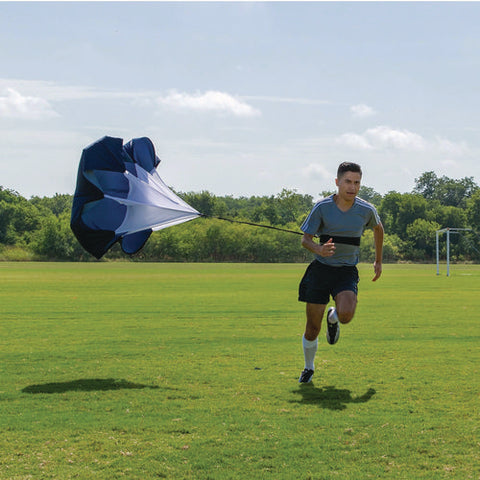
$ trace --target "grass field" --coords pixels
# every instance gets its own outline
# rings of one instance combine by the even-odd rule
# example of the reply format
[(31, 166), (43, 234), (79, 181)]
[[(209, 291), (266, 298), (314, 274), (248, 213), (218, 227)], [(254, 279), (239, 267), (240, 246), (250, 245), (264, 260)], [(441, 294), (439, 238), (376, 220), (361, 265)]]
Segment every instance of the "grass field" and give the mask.
[(382, 279), (372, 284), (373, 267), (362, 264), (359, 303), (354, 322), (343, 327), (339, 343), (330, 347), (321, 332), (314, 384), (299, 386), (298, 377), (303, 365), (301, 341), (304, 325), (304, 305), (296, 302), (297, 285), (306, 265), (88, 263), (0, 263), (0, 479), (298, 479), (480, 479), (480, 346), (480, 266), (451, 266), (451, 277), (437, 276), (434, 265), (386, 265)]

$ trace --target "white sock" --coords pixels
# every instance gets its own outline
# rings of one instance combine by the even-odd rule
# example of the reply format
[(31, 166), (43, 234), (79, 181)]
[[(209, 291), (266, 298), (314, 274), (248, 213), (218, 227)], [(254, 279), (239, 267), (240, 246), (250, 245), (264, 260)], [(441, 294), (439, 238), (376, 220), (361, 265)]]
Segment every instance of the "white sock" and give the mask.
[(305, 362), (305, 368), (307, 369), (314, 370), (314, 361), (318, 345), (318, 338), (312, 341), (307, 340), (303, 335), (302, 340), (303, 347)]
[(335, 308), (333, 308), (333, 309), (330, 314), (331, 315), (328, 315), (327, 319), (329, 323), (334, 324), (338, 322), (339, 321), (338, 318), (337, 312)]

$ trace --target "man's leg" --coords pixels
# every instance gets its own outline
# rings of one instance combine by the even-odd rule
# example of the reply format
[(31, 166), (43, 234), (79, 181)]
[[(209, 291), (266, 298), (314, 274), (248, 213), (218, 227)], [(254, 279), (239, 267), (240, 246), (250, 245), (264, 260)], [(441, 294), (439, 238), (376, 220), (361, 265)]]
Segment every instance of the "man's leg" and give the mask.
[(340, 323), (344, 324), (348, 324), (353, 318), (355, 313), (357, 302), (357, 296), (354, 291), (346, 290), (337, 294), (335, 298), (336, 306), (336, 312)]
[(332, 345), (338, 341), (340, 330), (339, 323), (346, 324), (352, 320), (355, 312), (357, 301), (357, 296), (355, 292), (347, 290), (338, 293), (334, 299), (337, 307), (330, 307), (327, 316), (327, 324), (326, 335), (328, 343)]
[(307, 340), (312, 341), (317, 338), (321, 328), (322, 321), (326, 306), (325, 304), (320, 304), (306, 303), (306, 326), (304, 335)]
[(306, 319), (307, 317), (305, 332), (302, 340), (305, 362), (305, 368), (300, 377), (299, 382), (302, 383), (306, 383), (310, 382), (315, 368), (314, 365), (314, 361), (318, 345), (318, 340), (317, 338), (321, 328), (321, 325), (326, 305), (307, 303), (306, 306)]

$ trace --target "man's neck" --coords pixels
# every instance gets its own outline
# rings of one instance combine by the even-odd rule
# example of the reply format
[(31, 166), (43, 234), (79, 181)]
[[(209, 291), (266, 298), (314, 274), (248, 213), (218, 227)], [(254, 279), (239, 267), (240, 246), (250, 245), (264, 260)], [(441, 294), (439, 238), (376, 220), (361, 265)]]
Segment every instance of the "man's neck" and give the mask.
[(334, 200), (338, 208), (343, 211), (347, 211), (353, 206), (356, 197), (352, 200), (347, 200), (342, 198), (337, 194), (334, 195)]

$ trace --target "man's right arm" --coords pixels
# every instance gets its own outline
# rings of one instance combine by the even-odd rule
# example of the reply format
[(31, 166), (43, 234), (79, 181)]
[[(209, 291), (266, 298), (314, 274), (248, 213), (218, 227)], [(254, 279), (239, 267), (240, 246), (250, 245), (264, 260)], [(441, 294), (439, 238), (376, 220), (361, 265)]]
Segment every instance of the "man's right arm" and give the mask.
[(329, 257), (335, 254), (335, 245), (331, 237), (326, 243), (320, 245), (314, 241), (314, 235), (304, 233), (301, 242), (302, 246), (314, 254), (323, 257)]

